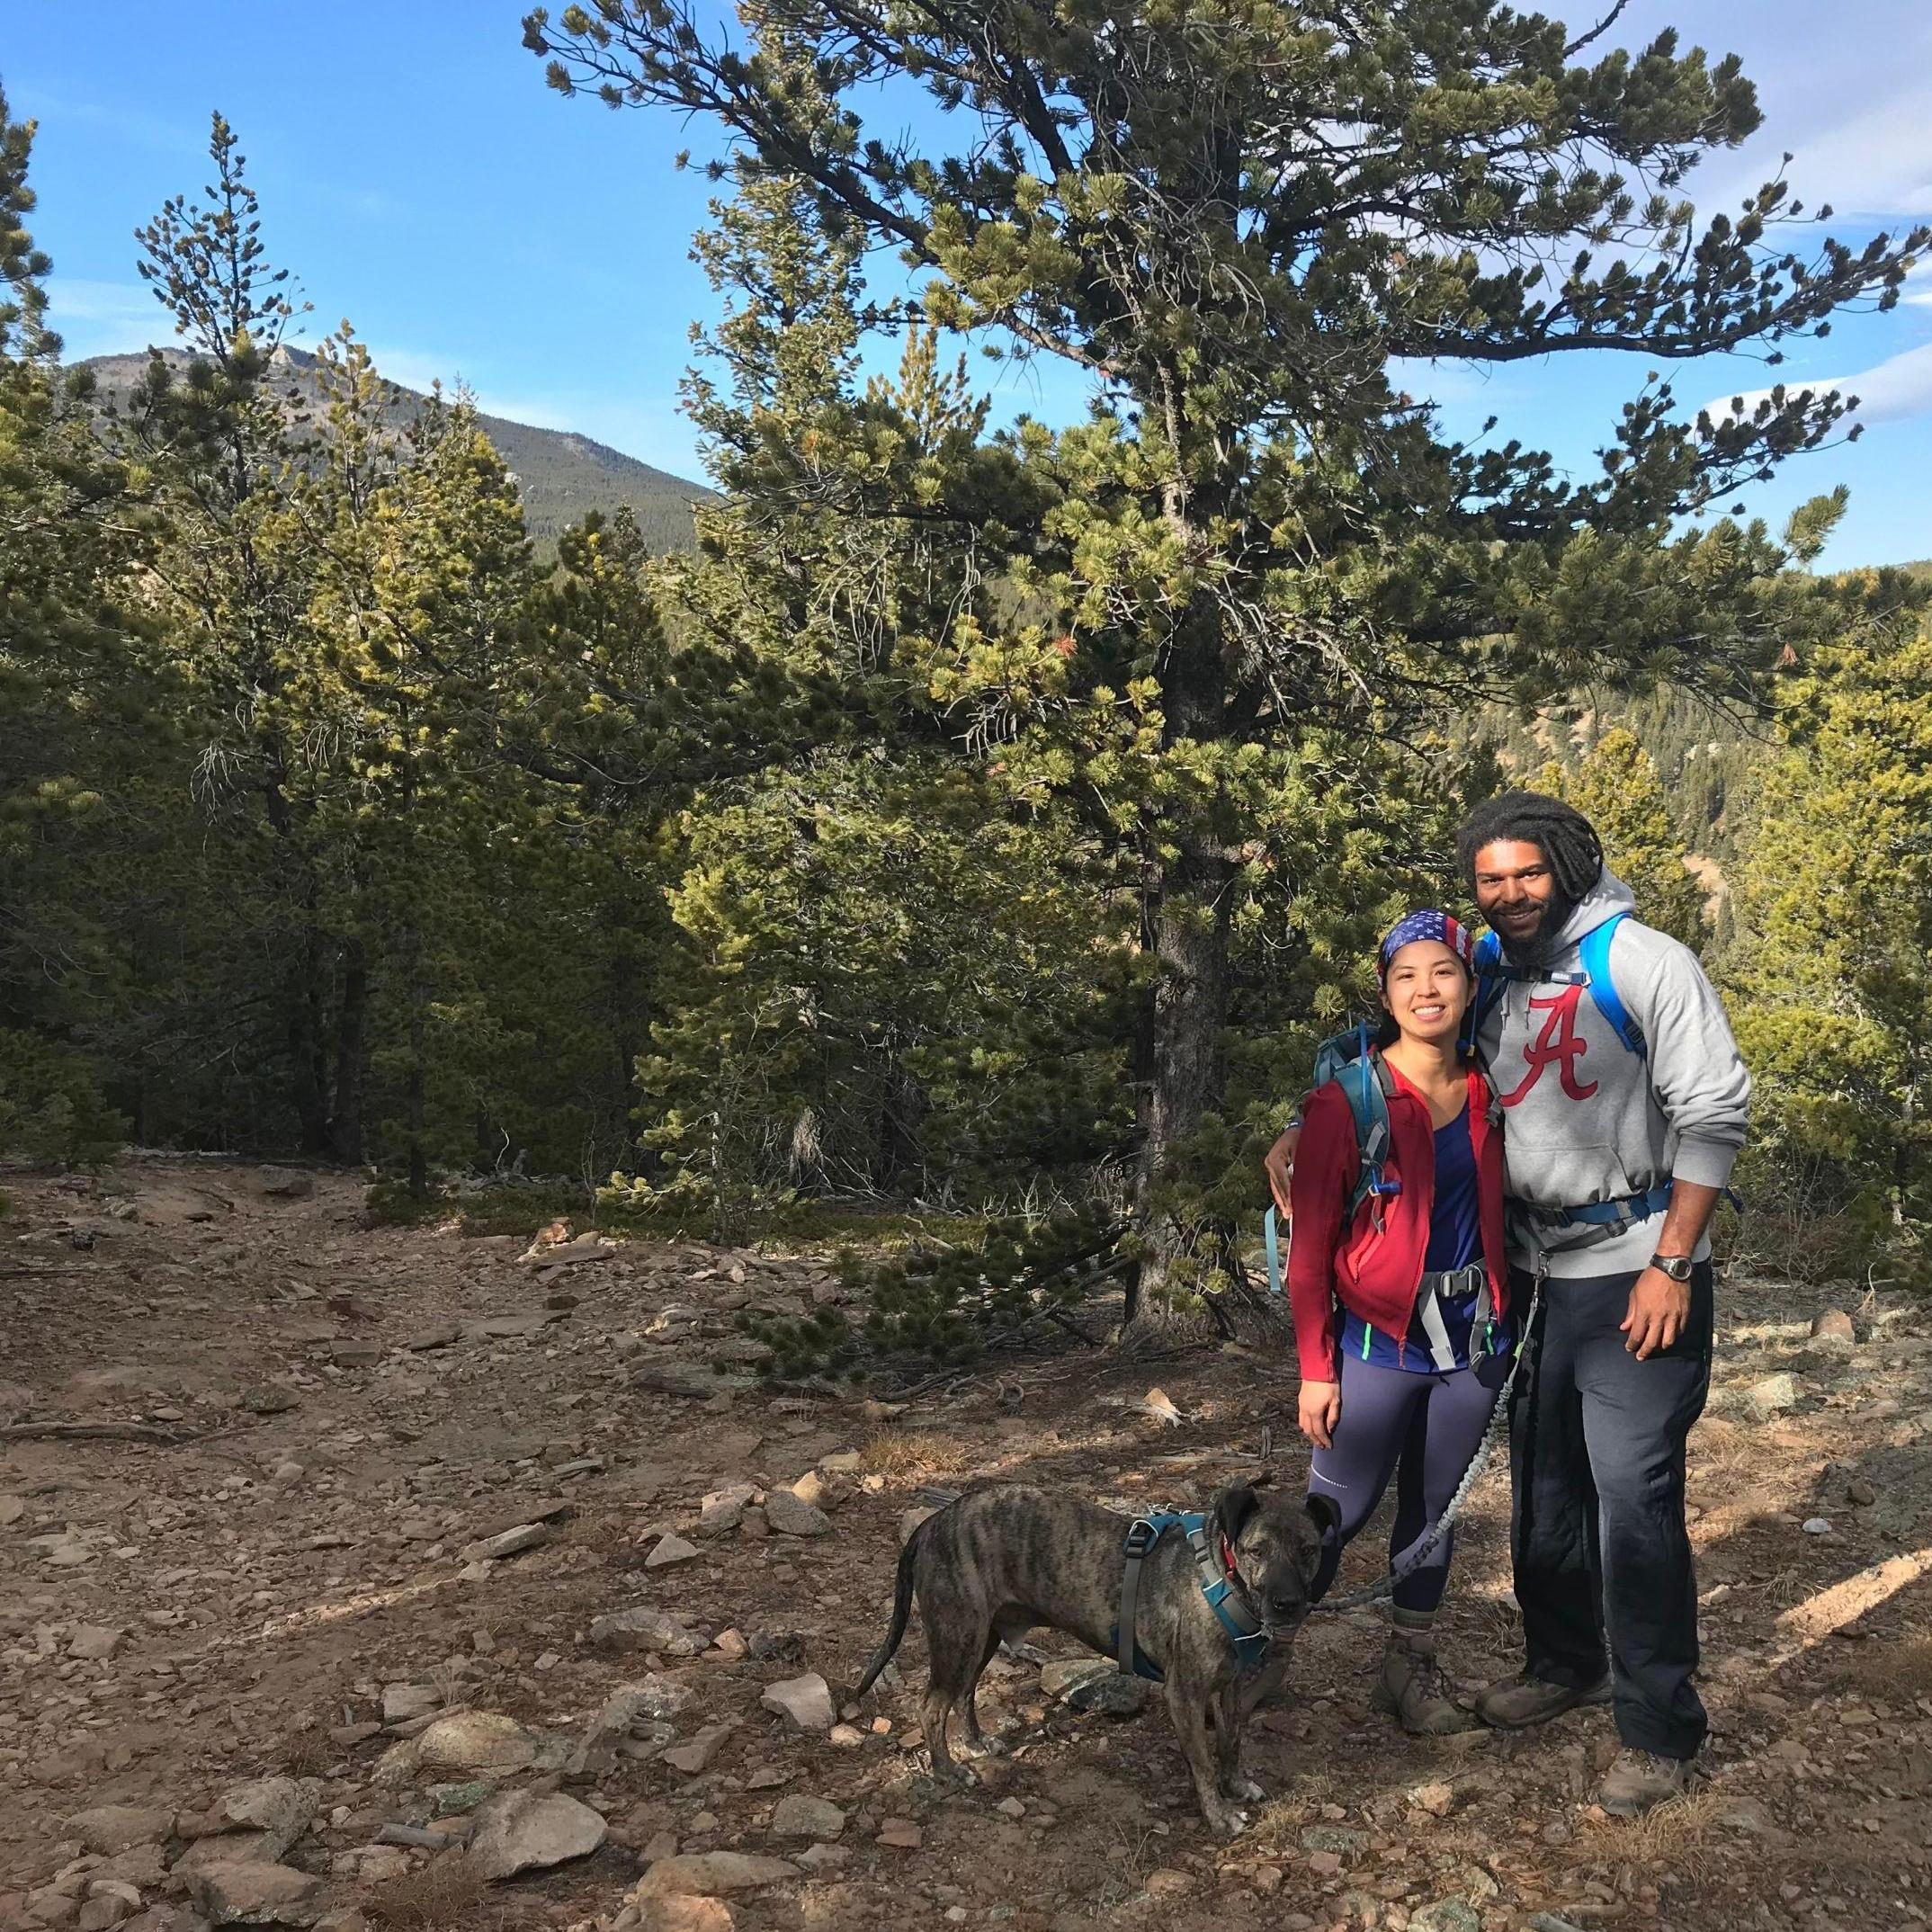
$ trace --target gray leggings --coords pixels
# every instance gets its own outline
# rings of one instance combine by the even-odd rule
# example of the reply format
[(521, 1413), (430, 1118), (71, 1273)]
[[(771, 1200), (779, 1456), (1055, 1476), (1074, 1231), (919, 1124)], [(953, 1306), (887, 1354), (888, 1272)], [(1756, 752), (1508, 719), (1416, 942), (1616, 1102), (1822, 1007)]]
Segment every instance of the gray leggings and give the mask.
[[(1507, 1370), (1507, 1357), (1488, 1356), (1478, 1368), (1422, 1373), (1375, 1364), (1344, 1355), (1340, 1370), (1341, 1412), (1329, 1449), (1316, 1449), (1311, 1459), (1310, 1493), (1328, 1496), (1342, 1511), (1339, 1525), (1327, 1536), (1311, 1594), (1318, 1601), (1331, 1587), (1345, 1547), (1373, 1514), (1393, 1473), (1397, 1480), (1397, 1511), (1391, 1541), (1391, 1569), (1425, 1537), (1450, 1502), (1478, 1448), (1495, 1405), (1495, 1389)], [(1393, 1600), (1397, 1609), (1427, 1615), (1438, 1607), (1446, 1587), (1453, 1532), (1441, 1537), (1422, 1563), (1396, 1586)]]

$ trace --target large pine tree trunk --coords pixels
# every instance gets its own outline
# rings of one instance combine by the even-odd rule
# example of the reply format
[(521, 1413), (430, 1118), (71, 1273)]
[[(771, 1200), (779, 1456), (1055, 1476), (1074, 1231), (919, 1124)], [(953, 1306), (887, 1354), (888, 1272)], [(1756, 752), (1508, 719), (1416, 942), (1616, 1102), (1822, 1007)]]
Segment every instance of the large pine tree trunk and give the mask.
[(320, 1006), (315, 982), (315, 963), (311, 947), (303, 944), (285, 988), (284, 1029), (291, 1062), (292, 1103), (297, 1115), (301, 1153), (311, 1158), (326, 1158), (331, 1151), (328, 1087)]
[(1149, 1077), (1142, 1090), (1140, 1154), (1136, 1177), (1136, 1218), (1143, 1254), (1130, 1312), (1135, 1321), (1158, 1321), (1172, 1314), (1176, 1264), (1197, 1251), (1202, 1230), (1156, 1206), (1156, 1190), (1171, 1168), (1176, 1149), (1221, 1101), (1222, 1072), (1220, 1041), (1227, 1006), (1230, 899), (1227, 861), (1218, 852), (1197, 849), (1184, 852), (1166, 866), (1159, 900), (1149, 919), (1157, 970), (1149, 1029)]
[[(1222, 1101), (1221, 1037), (1228, 1006), (1232, 869), (1225, 841), (1212, 824), (1197, 821), (1152, 830), (1180, 847), (1172, 857), (1151, 856), (1144, 932), (1157, 967), (1144, 1031), (1146, 1066), (1140, 1104), (1140, 1141), (1135, 1186), (1136, 1222), (1142, 1259), (1129, 1300), (1129, 1320), (1157, 1323), (1176, 1313), (1177, 1265), (1199, 1252), (1212, 1232), (1158, 1206), (1157, 1192), (1173, 1167), (1176, 1149)], [(1167, 741), (1215, 742), (1225, 731), (1226, 677), (1217, 612), (1205, 601), (1171, 648), (1163, 682)]]
[(365, 1140), (363, 1105), (368, 1054), (368, 1026), (371, 995), (370, 972), (365, 951), (359, 944), (350, 946), (344, 962), (338, 1020), (334, 1106), (328, 1130), (329, 1152), (341, 1162), (360, 1163), (364, 1156)]

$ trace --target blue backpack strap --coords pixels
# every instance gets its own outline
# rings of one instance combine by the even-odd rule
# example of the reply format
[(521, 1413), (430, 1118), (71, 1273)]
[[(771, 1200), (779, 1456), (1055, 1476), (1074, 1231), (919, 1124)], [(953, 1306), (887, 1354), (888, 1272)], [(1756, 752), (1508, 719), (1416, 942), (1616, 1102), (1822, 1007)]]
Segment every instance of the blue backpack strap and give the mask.
[(1612, 1026), (1625, 1049), (1641, 1059), (1647, 1057), (1647, 1042), (1641, 1031), (1626, 1008), (1616, 989), (1609, 963), (1611, 944), (1615, 932), (1628, 914), (1619, 913), (1585, 935), (1579, 944), (1579, 960), (1593, 1002)]
[(1347, 1208), (1350, 1220), (1364, 1198), (1388, 1199), (1400, 1194), (1400, 1181), (1388, 1177), (1384, 1168), (1391, 1150), (1391, 1136), (1389, 1103), (1393, 1095), (1393, 1083), (1380, 1053), (1372, 1046), (1365, 1024), (1359, 1028), (1361, 1049), (1357, 1060), (1340, 1083), (1349, 1105), (1355, 1127), (1360, 1169)]
[(1264, 1219), (1264, 1232), (1266, 1263), (1270, 1292), (1277, 1297), (1284, 1292), (1284, 1285), (1278, 1235), (1278, 1211), (1272, 1203), (1266, 1211)]
[(1502, 994), (1508, 979), (1502, 957), (1499, 937), (1492, 931), (1485, 931), (1477, 940), (1474, 949), (1475, 989), (1465, 1019), (1460, 1045), (1465, 1054), (1472, 1054), (1480, 1027)]

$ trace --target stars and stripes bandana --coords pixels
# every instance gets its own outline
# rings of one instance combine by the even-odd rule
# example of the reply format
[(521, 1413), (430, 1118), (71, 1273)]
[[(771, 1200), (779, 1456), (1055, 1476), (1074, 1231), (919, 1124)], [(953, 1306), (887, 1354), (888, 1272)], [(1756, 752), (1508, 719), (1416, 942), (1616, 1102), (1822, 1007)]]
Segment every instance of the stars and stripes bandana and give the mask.
[(1403, 946), (1419, 941), (1436, 941), (1449, 947), (1472, 974), (1474, 942), (1468, 929), (1448, 914), (1436, 908), (1422, 908), (1407, 913), (1390, 931), (1381, 944), (1377, 962), (1378, 977), (1385, 977), (1395, 953)]

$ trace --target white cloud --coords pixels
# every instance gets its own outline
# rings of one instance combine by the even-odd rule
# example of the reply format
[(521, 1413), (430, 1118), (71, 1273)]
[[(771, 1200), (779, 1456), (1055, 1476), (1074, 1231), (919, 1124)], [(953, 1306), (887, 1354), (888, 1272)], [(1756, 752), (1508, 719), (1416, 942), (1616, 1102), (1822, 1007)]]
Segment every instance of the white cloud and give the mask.
[(124, 283), (55, 275), (47, 283), (49, 325), (62, 335), (66, 358), (73, 362), (96, 355), (136, 352), (173, 340), (173, 323), (144, 282)]
[[(1856, 419), (1868, 425), (1906, 420), (1932, 412), (1932, 343), (1902, 353), (1863, 372), (1813, 380), (1793, 379), (1784, 386), (1791, 391), (1809, 388), (1821, 393), (1831, 389), (1860, 398)], [(1747, 416), (1771, 393), (1767, 389), (1746, 392), (1740, 398), (1728, 396), (1713, 398), (1704, 406), (1716, 421), (1733, 414), (1733, 400), (1740, 400)]]
[(1641, 0), (1624, 17), (1618, 38), (1625, 45), (1640, 44), (1665, 23), (1678, 26), (1684, 40), (1704, 45), (1714, 57), (1735, 50), (1758, 90), (1765, 126), (1735, 153), (1712, 153), (1692, 176), (1686, 190), (1705, 215), (1729, 210), (1777, 172), (1784, 150), (1793, 156), (1785, 177), (1810, 210), (1829, 202), (1839, 218), (1886, 220), (1925, 217), (1932, 207), (1932, 12), (1889, 0)]

